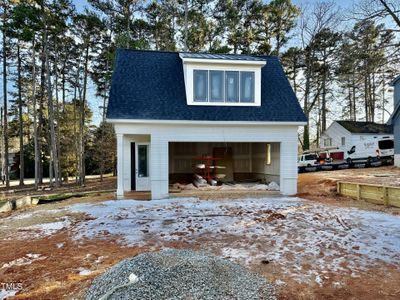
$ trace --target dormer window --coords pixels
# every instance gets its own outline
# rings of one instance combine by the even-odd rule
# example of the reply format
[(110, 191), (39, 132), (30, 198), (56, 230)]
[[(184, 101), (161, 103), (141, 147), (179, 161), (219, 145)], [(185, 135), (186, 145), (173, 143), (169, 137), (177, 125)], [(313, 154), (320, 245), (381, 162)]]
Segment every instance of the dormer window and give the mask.
[(241, 103), (255, 103), (255, 71), (233, 71), (211, 70), (207, 70), (193, 69), (193, 102), (200, 102)]
[(185, 85), (188, 105), (211, 105), (244, 106), (261, 106), (261, 68), (266, 64), (265, 60), (254, 57), (243, 56), (237, 55), (233, 56), (227, 55), (207, 55), (206, 57), (213, 57), (213, 59), (205, 59), (203, 54), (181, 54), (184, 64)]

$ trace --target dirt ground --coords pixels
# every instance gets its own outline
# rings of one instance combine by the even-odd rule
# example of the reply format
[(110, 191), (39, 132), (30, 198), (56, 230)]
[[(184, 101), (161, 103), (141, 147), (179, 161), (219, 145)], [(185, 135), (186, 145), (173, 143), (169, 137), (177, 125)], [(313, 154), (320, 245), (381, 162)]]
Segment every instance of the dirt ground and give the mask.
[[(12, 299), (83, 299), (85, 291), (95, 277), (122, 259), (133, 256), (145, 251), (156, 251), (163, 248), (188, 248), (208, 251), (240, 263), (261, 274), (277, 286), (278, 299), (400, 299), (400, 237), (398, 232), (400, 209), (388, 208), (336, 196), (336, 180), (393, 183), (400, 178), (400, 170), (389, 167), (364, 170), (348, 170), (299, 174), (299, 196), (308, 200), (290, 200), (289, 205), (272, 197), (263, 204), (256, 199), (267, 196), (259, 192), (250, 194), (234, 192), (232, 198), (228, 191), (222, 194), (204, 197), (212, 200), (187, 200), (187, 204), (140, 201), (106, 201), (115, 199), (114, 194), (103, 194), (51, 203), (2, 215), (0, 219), (0, 292), (0, 299), (8, 296)], [(250, 198), (248, 205), (241, 204), (240, 199)], [(107, 179), (110, 187), (115, 184), (114, 179)], [(228, 198), (233, 200), (218, 202), (217, 198)]]
[(116, 177), (109, 176), (105, 176), (101, 182), (98, 178), (92, 178), (86, 179), (84, 187), (74, 182), (76, 181), (63, 182), (62, 186), (57, 188), (49, 188), (47, 184), (42, 185), (38, 191), (35, 190), (33, 184), (29, 184), (22, 186), (14, 186), (8, 189), (4, 186), (0, 186), (0, 201), (5, 200), (16, 198), (27, 195), (41, 195), (58, 194), (76, 192), (76, 193), (83, 192), (114, 190), (116, 189)]
[(354, 200), (350, 198), (341, 196), (336, 193), (337, 185), (338, 181), (356, 182), (374, 184), (380, 184), (390, 186), (400, 186), (400, 168), (396, 168), (392, 166), (386, 166), (384, 167), (362, 169), (350, 169), (333, 171), (313, 172), (299, 174), (298, 181), (298, 196), (310, 200), (321, 202), (327, 204), (331, 204), (346, 207), (356, 207), (362, 209), (386, 212), (397, 215), (400, 215), (400, 208), (390, 207)]

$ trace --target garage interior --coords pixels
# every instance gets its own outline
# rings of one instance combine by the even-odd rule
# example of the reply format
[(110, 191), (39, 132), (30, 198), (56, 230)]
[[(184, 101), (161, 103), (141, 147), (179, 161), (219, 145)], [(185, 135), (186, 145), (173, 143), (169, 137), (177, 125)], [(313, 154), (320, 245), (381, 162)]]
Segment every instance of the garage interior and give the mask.
[(280, 143), (236, 142), (169, 142), (169, 182), (170, 186), (177, 184), (192, 184), (196, 187), (230, 185), (241, 184), (245, 183), (247, 187), (253, 184), (268, 184), (272, 182), (279, 184), (280, 180)]

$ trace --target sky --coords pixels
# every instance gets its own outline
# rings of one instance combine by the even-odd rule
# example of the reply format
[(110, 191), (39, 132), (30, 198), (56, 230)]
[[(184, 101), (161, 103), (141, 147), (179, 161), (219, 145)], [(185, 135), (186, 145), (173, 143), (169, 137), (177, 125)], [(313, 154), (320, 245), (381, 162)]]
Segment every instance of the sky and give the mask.
[[(89, 86), (88, 97), (88, 102), (90, 106), (93, 111), (93, 122), (96, 126), (101, 120), (101, 111), (99, 107), (101, 105), (99, 101), (102, 101), (95, 96), (95, 87), (92, 82)], [(336, 0), (336, 3), (343, 9), (350, 9), (353, 7), (354, 1), (352, 0)], [(88, 1), (86, 0), (72, 0), (79, 12), (83, 11), (85, 7), (89, 6)], [(299, 5), (297, 6), (303, 7), (309, 5), (311, 5), (316, 2), (312, 0), (292, 0), (294, 4)], [(292, 42), (297, 43), (295, 35)]]
[[(101, 120), (101, 110), (100, 106), (102, 105), (102, 100), (95, 95), (96, 90), (94, 85), (91, 81), (88, 88), (88, 102), (93, 112), (93, 119), (92, 121), (94, 125), (98, 125)], [(343, 11), (350, 11), (356, 1), (352, 0), (336, 0), (335, 2), (341, 7)], [(89, 6), (88, 1), (86, 0), (72, 0), (78, 11), (81, 12), (83, 11), (85, 7)], [(299, 5), (297, 6), (303, 7), (309, 5), (311, 5), (317, 1), (311, 0), (292, 0), (294, 4)], [(297, 43), (296, 38), (295, 33), (291, 42), (293, 43)], [(9, 89), (13, 89), (12, 88), (11, 84)], [(0, 88), (2, 85), (0, 81)]]

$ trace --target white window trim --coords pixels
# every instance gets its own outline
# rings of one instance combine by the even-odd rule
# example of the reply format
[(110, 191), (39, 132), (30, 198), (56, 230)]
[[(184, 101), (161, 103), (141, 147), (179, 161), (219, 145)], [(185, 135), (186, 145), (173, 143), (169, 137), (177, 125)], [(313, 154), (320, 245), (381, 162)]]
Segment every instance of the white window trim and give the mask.
[[(261, 69), (263, 65), (258, 64), (257, 66), (240, 64), (241, 65), (233, 65), (221, 64), (217, 65), (184, 63), (183, 65), (184, 71), (185, 82), (187, 103), (188, 105), (207, 106), (261, 106)], [(254, 95), (254, 102), (197, 102), (194, 101), (193, 78), (193, 74), (194, 70), (219, 71), (223, 71), (254, 72), (255, 76)], [(239, 98), (240, 96), (240, 73), (239, 75)], [(225, 84), (224, 89), (225, 91)]]

